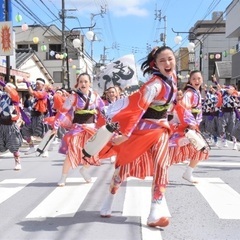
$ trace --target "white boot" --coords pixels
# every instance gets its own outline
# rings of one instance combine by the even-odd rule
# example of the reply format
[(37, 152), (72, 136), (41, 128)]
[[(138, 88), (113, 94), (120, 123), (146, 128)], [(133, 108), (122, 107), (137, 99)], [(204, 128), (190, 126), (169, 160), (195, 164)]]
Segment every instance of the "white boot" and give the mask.
[(103, 203), (102, 207), (100, 211), (100, 216), (103, 217), (107, 218), (111, 217), (111, 215), (112, 209), (111, 211), (113, 201), (114, 199), (115, 194), (111, 194), (109, 191)]
[(62, 174), (60, 181), (58, 182), (58, 186), (62, 186), (61, 187), (65, 186), (66, 180), (67, 178), (67, 174)]
[(81, 167), (79, 171), (82, 176), (87, 183), (90, 183), (92, 181), (91, 177), (87, 171), (89, 169), (83, 166), (82, 169)]
[(149, 215), (147, 221), (147, 225), (150, 227), (166, 227), (169, 223), (169, 221), (167, 217), (162, 216), (161, 209), (161, 203), (151, 203), (151, 206)]
[(149, 214), (147, 222), (149, 223), (154, 222), (160, 218), (161, 217), (160, 213), (161, 215), (161, 209), (160, 211), (161, 202), (160, 204), (158, 203), (151, 203), (150, 213)]
[(21, 165), (19, 157), (18, 159), (15, 159), (15, 166), (14, 170), (18, 170), (16, 171), (21, 170)]
[(193, 168), (189, 166), (187, 166), (187, 168), (182, 177), (184, 179), (190, 182), (191, 183), (197, 183), (197, 182), (196, 178), (195, 180), (192, 174), (194, 169), (195, 168)]

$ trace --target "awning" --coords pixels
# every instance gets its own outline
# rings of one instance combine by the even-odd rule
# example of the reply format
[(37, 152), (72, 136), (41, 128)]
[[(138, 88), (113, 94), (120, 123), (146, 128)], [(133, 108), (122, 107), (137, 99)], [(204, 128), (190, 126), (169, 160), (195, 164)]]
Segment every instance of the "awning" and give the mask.
[[(30, 76), (30, 74), (26, 72), (20, 70), (14, 69), (10, 69), (10, 75), (13, 76), (24, 78), (29, 78)], [(0, 73), (5, 74), (6, 74), (6, 68), (5, 66), (1, 66), (0, 64)]]

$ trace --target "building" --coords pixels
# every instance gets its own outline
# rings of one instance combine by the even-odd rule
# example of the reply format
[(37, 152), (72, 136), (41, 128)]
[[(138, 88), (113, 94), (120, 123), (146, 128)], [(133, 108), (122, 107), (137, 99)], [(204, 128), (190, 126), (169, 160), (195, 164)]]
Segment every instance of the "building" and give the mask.
[[(32, 80), (33, 84), (37, 83), (36, 82), (36, 78), (40, 78), (45, 79), (47, 85), (48, 84), (53, 84), (54, 82), (52, 77), (37, 55), (35, 51), (31, 49), (17, 49), (15, 54), (16, 66), (17, 69), (28, 73), (29, 74), (28, 78)], [(27, 88), (25, 83), (19, 83), (16, 79), (15, 83), (18, 89), (18, 91), (26, 91)]]
[(189, 70), (191, 70), (194, 68), (193, 63), (194, 59), (193, 58), (193, 54), (189, 52), (187, 47), (180, 47), (175, 53), (177, 66), (178, 78), (179, 79), (178, 84), (178, 85), (181, 89), (186, 82), (187, 84), (189, 74)]
[[(18, 51), (25, 49), (29, 49), (34, 50), (39, 60), (46, 69), (53, 80), (55, 87), (73, 88), (76, 82), (76, 76), (81, 72), (87, 71), (91, 74), (93, 69), (91, 60), (84, 51), (84, 36), (80, 34), (80, 31), (67, 31), (62, 34), (62, 32), (59, 28), (54, 25), (47, 26), (35, 25), (30, 25), (26, 31), (23, 31), (21, 26), (14, 26), (13, 28), (15, 32), (15, 49)], [(74, 39), (79, 39), (80, 43), (75, 49), (72, 44)], [(63, 49), (63, 36), (64, 34), (65, 45), (66, 45)], [(34, 78), (38, 76), (32, 76)]]
[[(212, 84), (211, 80), (211, 76), (216, 73), (216, 62), (228, 62), (232, 60), (232, 54), (237, 42), (237, 37), (227, 38), (226, 29), (226, 21), (223, 17), (224, 12), (213, 12), (211, 20), (200, 20), (195, 23), (193, 27), (189, 30), (189, 34), (188, 38), (190, 42), (194, 42), (195, 46), (194, 51), (194, 55), (188, 59), (193, 59), (189, 62), (190, 66), (187, 68), (192, 71), (192, 61), (194, 58), (194, 69), (198, 69), (202, 71), (203, 76), (205, 84), (210, 85)], [(223, 76), (218, 76), (221, 84), (229, 84), (234, 82), (228, 77), (226, 78)], [(225, 65), (218, 65), (218, 71), (221, 66)], [(219, 70), (219, 73), (224, 71)], [(226, 65), (229, 66), (229, 64)]]
[[(46, 84), (53, 83), (53, 79), (41, 61), (38, 57), (35, 51), (31, 49), (25, 49), (15, 50), (14, 48), (13, 54), (9, 56), (9, 59), (6, 58), (6, 56), (0, 56), (0, 73), (1, 77), (17, 86), (17, 90), (22, 98), (28, 91), (26, 84), (21, 82), (23, 78), (27, 79), (31, 79), (33, 84), (35, 84), (38, 77), (45, 79)], [(15, 41), (15, 32), (13, 32), (13, 40), (13, 44)], [(6, 72), (9, 71), (9, 73)], [(7, 63), (8, 60), (8, 65)]]
[(226, 37), (230, 39), (237, 39), (237, 40), (232, 51), (232, 63), (231, 74), (232, 82), (237, 83), (235, 84), (239, 87), (237, 88), (240, 89), (240, 69), (239, 65), (240, 61), (240, 16), (240, 4), (239, 0), (233, 0), (229, 5), (226, 10)]

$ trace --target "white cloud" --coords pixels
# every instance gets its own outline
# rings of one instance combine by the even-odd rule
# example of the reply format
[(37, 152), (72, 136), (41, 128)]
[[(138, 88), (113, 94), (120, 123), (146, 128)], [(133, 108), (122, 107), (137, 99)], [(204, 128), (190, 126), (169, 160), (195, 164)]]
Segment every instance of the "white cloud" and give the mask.
[(114, 15), (119, 16), (146, 16), (148, 15), (148, 11), (145, 9), (134, 6), (132, 7), (128, 7), (130, 6), (126, 7), (125, 6), (121, 8), (116, 8), (114, 9), (113, 7), (112, 11)]
[(125, 1), (121, 0), (112, 0), (110, 1), (109, 2), (109, 7), (113, 14), (117, 15), (118, 16), (125, 16), (129, 15), (136, 16), (147, 16), (148, 14), (147, 8), (143, 6), (151, 1), (147, 0), (129, 0)]
[[(146, 4), (151, 4), (151, 0), (107, 0), (102, 2), (106, 2), (108, 10), (114, 15), (119, 16), (136, 16), (143, 17), (149, 15), (149, 13), (147, 10)], [(72, 4), (76, 6), (80, 12), (86, 11), (84, 12), (94, 12), (94, 9), (100, 8), (100, 4), (98, 7), (95, 0), (72, 0), (71, 3)]]

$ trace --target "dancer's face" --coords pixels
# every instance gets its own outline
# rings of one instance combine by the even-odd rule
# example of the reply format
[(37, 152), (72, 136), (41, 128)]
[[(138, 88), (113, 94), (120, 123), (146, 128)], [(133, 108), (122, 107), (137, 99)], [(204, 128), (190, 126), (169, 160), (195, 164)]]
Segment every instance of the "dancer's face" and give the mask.
[(165, 49), (158, 54), (156, 58), (155, 63), (156, 66), (163, 75), (171, 77), (174, 73), (176, 68), (176, 62), (174, 54), (171, 50), (167, 49)]
[(195, 72), (197, 73), (193, 73), (190, 79), (190, 83), (195, 89), (199, 90), (199, 89), (201, 86), (203, 82), (203, 78), (201, 73), (199, 72)]
[(90, 88), (91, 84), (90, 80), (88, 75), (84, 75), (80, 76), (78, 80), (78, 84), (77, 88), (81, 90), (84, 94), (87, 94)]

